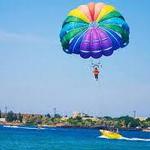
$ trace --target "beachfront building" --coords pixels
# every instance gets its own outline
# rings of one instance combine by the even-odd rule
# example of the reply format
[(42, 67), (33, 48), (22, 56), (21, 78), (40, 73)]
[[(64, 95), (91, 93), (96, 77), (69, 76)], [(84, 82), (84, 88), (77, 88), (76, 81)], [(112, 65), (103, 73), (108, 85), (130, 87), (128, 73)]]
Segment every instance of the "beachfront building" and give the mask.
[(93, 118), (93, 116), (89, 116), (88, 114), (84, 113), (77, 112), (73, 112), (72, 117), (73, 118), (81, 117), (82, 118)]
[(0, 123), (5, 123), (6, 121), (6, 119), (4, 118), (0, 118)]
[(136, 119), (139, 119), (140, 121), (144, 121), (148, 118), (146, 117), (136, 117)]
[(73, 112), (72, 117), (72, 118), (76, 119), (74, 118), (81, 117), (81, 113), (79, 112)]

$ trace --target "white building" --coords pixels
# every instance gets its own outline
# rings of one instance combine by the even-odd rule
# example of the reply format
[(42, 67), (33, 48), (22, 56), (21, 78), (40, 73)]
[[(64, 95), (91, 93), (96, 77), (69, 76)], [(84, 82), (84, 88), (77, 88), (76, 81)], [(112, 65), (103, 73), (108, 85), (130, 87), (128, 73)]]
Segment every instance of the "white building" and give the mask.
[(6, 122), (6, 119), (4, 118), (0, 118), (0, 122)]

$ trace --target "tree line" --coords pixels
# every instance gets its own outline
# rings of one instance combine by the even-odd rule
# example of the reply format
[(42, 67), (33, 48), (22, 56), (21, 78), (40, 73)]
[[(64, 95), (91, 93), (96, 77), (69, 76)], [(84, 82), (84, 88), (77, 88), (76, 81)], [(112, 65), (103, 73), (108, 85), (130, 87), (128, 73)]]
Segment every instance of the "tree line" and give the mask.
[[(59, 124), (60, 124), (63, 126), (83, 127), (102, 127), (125, 128), (145, 128), (150, 127), (150, 118), (148, 118), (144, 120), (141, 121), (140, 119), (131, 117), (129, 116), (122, 116), (117, 118), (113, 118), (108, 116), (102, 117), (95, 117), (87, 116), (89, 115), (83, 116), (79, 115), (75, 117), (66, 117), (68, 116), (63, 117), (59, 114), (55, 114), (54, 116), (49, 115), (51, 114), (41, 115), (32, 114), (30, 115), (26, 115), (19, 113), (17, 114), (12, 111), (9, 111), (6, 115), (5, 117), (7, 122), (13, 122), (17, 121), (21, 123), (23, 122), (26, 125), (49, 125), (53, 126)], [(0, 110), (0, 119), (2, 116), (2, 114)]]

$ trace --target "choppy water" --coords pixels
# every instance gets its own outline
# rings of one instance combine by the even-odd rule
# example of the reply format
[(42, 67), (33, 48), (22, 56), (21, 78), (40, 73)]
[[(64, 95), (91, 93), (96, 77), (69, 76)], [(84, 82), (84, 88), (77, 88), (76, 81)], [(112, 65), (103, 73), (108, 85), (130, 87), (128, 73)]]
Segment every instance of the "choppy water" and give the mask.
[(34, 127), (18, 127), (0, 126), (0, 150), (150, 150), (150, 133), (142, 132), (135, 132), (123, 131), (121, 132), (123, 135), (125, 137), (119, 140), (109, 140), (99, 135), (99, 131), (95, 129), (76, 129), (54, 128), (44, 128), (38, 129)]

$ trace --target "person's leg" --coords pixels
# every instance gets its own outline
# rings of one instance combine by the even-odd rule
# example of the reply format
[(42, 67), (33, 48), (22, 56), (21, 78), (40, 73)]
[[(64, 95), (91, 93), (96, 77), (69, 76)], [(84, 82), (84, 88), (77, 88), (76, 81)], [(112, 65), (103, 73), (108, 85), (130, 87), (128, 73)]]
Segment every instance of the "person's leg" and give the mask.
[(97, 81), (98, 79), (98, 75), (96, 73), (95, 78)]
[(97, 76), (97, 81), (98, 79), (98, 74)]

